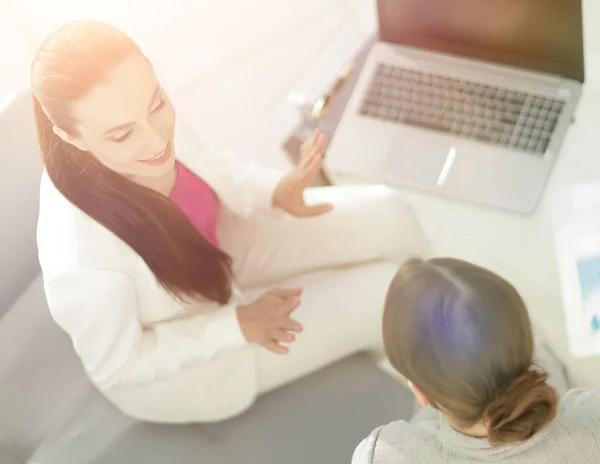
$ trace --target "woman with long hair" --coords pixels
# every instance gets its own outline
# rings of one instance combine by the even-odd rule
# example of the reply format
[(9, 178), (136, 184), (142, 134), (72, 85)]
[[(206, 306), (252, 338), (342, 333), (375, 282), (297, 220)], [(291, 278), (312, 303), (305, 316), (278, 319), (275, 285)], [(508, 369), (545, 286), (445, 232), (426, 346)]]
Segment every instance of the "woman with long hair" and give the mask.
[(257, 395), (291, 381), (351, 353), (380, 347), (380, 307), (396, 266), (421, 246), (421, 233), (410, 210), (392, 190), (380, 186), (308, 189), (320, 168), (325, 138), (318, 132), (303, 146), (301, 163), (286, 175), (251, 163), (240, 163), (235, 157), (204, 144), (193, 129), (176, 120), (175, 111), (151, 65), (135, 42), (121, 31), (100, 21), (87, 20), (71, 22), (50, 35), (36, 53), (31, 70), (31, 83), (38, 134), (44, 165), (37, 244), (51, 316), (68, 334), (92, 382), (123, 412), (139, 419), (161, 422), (215, 421), (235, 415), (251, 405)]
[(534, 356), (534, 341), (530, 320), (523, 300), (511, 284), (493, 272), (463, 261), (448, 258), (425, 261), (410, 259), (403, 265), (390, 286), (385, 304), (383, 323), (384, 346), (390, 363), (408, 383), (422, 409), (410, 423), (401, 421), (376, 429), (356, 450), (352, 464), (414, 463), (443, 464), (462, 464), (480, 462), (525, 464), (534, 463), (566, 463), (589, 464), (600, 462), (600, 389), (590, 390), (575, 389), (569, 391), (564, 369), (548, 348), (541, 346)]

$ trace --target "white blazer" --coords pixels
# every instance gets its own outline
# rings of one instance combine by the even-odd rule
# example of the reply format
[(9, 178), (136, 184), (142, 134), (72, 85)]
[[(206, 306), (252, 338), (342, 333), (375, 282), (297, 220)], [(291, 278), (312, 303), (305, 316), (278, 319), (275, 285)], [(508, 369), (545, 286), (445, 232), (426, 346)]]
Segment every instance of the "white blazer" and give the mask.
[[(208, 421), (233, 415), (251, 404), (256, 394), (255, 364), (253, 351), (242, 336), (235, 310), (242, 301), (238, 289), (225, 307), (206, 302), (190, 307), (179, 302), (163, 289), (141, 257), (119, 238), (67, 201), (58, 191), (45, 172), (42, 177), (38, 237), (39, 255), (50, 312), (57, 323), (69, 334), (91, 380), (114, 404), (127, 414), (144, 420), (164, 422)], [(273, 191), (282, 174), (251, 163), (240, 163), (229, 153), (217, 151), (202, 142), (193, 130), (178, 123), (175, 139), (178, 159), (210, 185), (226, 208), (233, 214), (246, 217), (256, 212), (271, 213)]]

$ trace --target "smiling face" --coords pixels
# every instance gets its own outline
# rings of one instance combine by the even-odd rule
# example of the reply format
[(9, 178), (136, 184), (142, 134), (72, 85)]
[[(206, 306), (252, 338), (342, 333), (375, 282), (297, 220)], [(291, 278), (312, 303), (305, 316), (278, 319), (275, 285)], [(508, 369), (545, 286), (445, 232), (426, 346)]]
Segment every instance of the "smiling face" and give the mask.
[(83, 150), (92, 153), (102, 164), (123, 175), (134, 178), (155, 178), (163, 176), (172, 171), (174, 166), (173, 137), (175, 121), (174, 110), (168, 98), (159, 84), (151, 66), (144, 57), (132, 55), (113, 69), (101, 83), (97, 85), (81, 99), (71, 104), (71, 115), (77, 123), (74, 129), (77, 133), (70, 135), (55, 126), (55, 131), (61, 138)]

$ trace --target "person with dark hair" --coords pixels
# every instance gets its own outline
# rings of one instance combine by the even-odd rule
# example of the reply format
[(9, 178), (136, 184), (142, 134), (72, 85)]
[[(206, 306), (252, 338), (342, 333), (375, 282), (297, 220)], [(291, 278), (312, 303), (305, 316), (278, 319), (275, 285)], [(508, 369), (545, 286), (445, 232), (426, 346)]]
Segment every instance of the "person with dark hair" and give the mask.
[(534, 359), (534, 338), (526, 306), (514, 287), (495, 273), (464, 261), (445, 258), (426, 261), (411, 258), (400, 269), (389, 288), (384, 308), (383, 329), (385, 351), (392, 366), (408, 383), (422, 409), (410, 422), (400, 421), (377, 429), (359, 445), (354, 454), (353, 464), (421, 463), (436, 464), (461, 464), (480, 462), (526, 464), (535, 463), (554, 464), (565, 463), (590, 464), (600, 462), (600, 390), (569, 389), (564, 369), (548, 348), (541, 346)]
[(44, 165), (38, 227), (38, 249), (50, 313), (68, 334), (91, 380), (122, 412), (142, 420), (173, 423), (218, 421), (240, 413), (250, 406), (258, 394), (271, 390), (357, 351), (383, 349), (379, 326), (385, 293), (398, 265), (421, 246), (421, 231), (411, 211), (393, 190), (382, 186), (309, 188), (320, 169), (325, 137), (318, 132), (303, 146), (301, 163), (286, 174), (239, 160), (200, 141), (195, 131), (176, 118), (175, 111), (150, 62), (131, 38), (108, 24), (90, 19), (69, 23), (50, 35), (38, 50), (31, 66), (31, 85), (37, 129)]

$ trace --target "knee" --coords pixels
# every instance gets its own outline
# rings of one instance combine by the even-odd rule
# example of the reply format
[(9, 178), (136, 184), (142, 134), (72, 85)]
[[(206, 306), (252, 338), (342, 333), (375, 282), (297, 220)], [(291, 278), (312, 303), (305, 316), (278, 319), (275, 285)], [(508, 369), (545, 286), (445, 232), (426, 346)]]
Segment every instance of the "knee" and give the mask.
[[(377, 190), (374, 193), (374, 199), (382, 209), (381, 213), (386, 218), (383, 222), (387, 228), (388, 245), (393, 252), (398, 253), (406, 258), (411, 256), (428, 257), (430, 253), (430, 249), (429, 244), (417, 215), (412, 207), (397, 190), (386, 186), (377, 186)], [(395, 259), (395, 261), (402, 260), (402, 257)]]
[[(418, 222), (411, 206), (398, 191), (388, 186), (381, 185), (376, 187), (377, 200), (383, 205), (390, 217), (394, 217), (398, 221), (411, 221)], [(403, 224), (397, 224), (401, 226)]]
[(369, 246), (384, 258), (399, 263), (410, 256), (428, 257), (429, 246), (421, 228), (418, 218), (410, 204), (406, 202), (398, 191), (385, 185), (349, 185), (314, 189), (307, 191), (306, 199), (309, 203), (330, 202), (334, 204), (335, 208), (333, 214), (324, 216), (322, 220), (352, 228), (352, 233), (361, 235), (361, 239), (366, 240), (363, 236), (367, 233), (371, 235)]

